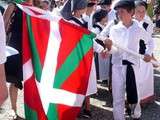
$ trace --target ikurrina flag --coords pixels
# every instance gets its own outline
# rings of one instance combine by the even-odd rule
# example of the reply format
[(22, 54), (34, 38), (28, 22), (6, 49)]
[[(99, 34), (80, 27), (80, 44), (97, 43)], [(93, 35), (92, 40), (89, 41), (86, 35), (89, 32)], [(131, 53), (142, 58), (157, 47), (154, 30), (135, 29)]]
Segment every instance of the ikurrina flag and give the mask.
[(26, 120), (75, 120), (79, 112), (83, 102), (86, 94), (90, 94), (96, 92), (96, 86), (91, 85), (93, 79), (90, 79), (92, 75), (93, 59), (93, 41), (94, 35), (87, 30), (80, 27), (72, 24), (56, 16), (52, 16), (47, 12), (40, 10), (36, 8), (18, 5), (23, 11), (23, 63), (24, 85), (24, 94), (25, 114)]

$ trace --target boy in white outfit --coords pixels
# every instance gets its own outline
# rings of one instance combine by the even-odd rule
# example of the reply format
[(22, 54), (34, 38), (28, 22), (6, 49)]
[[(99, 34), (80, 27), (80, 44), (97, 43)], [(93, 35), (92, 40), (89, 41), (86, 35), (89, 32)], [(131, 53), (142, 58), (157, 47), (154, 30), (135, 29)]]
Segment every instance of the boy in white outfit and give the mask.
[[(112, 70), (112, 84), (113, 104), (113, 110), (114, 120), (125, 120), (124, 110), (125, 108), (125, 91), (127, 94), (127, 100), (133, 112), (131, 117), (135, 120), (139, 120), (141, 115), (141, 108), (139, 103), (140, 101), (140, 96), (139, 98), (140, 93), (136, 90), (139, 88), (139, 65), (140, 59), (118, 48), (113, 52), (112, 61), (112, 65), (113, 63)], [(139, 53), (139, 43), (140, 39), (144, 39), (147, 44), (147, 49), (144, 55), (144, 61), (149, 62), (151, 59), (151, 55), (153, 48), (153, 44), (149, 42), (151, 38), (144, 29), (140, 28), (138, 24), (131, 18), (134, 14), (135, 5), (133, 1), (131, 0), (120, 0), (115, 6), (114, 8), (117, 12), (120, 22), (116, 25), (111, 28), (109, 36), (109, 40), (106, 41), (106, 46), (110, 51), (113, 47), (112, 46), (112, 42), (131, 50), (136, 53)]]

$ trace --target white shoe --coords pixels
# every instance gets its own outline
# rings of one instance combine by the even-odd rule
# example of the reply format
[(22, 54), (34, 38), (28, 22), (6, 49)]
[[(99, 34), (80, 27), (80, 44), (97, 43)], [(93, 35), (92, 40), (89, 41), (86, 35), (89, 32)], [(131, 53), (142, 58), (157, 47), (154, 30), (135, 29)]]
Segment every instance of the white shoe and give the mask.
[(17, 118), (17, 116), (14, 110), (12, 109), (7, 111), (5, 116), (10, 120), (13, 120)]

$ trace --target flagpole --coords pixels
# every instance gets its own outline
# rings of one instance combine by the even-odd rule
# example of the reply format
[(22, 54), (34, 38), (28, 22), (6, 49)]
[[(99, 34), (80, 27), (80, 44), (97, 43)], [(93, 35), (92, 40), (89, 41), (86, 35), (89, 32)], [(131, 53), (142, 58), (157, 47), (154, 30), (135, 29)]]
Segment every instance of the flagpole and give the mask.
[[(113, 43), (113, 47), (114, 46), (124, 51), (137, 57), (141, 59), (144, 59), (144, 55), (142, 55), (131, 50), (123, 47), (115, 43)], [(159, 67), (160, 66), (160, 62), (159, 61), (151, 60), (150, 62), (154, 65)]]
[[(116, 43), (112, 41), (114, 47), (118, 48), (126, 52), (135, 56), (136, 57), (141, 58), (139, 59), (144, 59), (144, 55), (142, 55), (133, 51), (129, 49), (119, 45), (120, 44), (116, 44)], [(158, 61), (152, 60), (149, 62), (158, 67), (160, 66), (160, 62)], [(96, 38), (97, 39), (104, 41), (108, 38), (102, 37), (104, 36), (97, 35)], [(106, 48), (105, 51), (108, 51), (109, 52)], [(110, 51), (110, 53), (111, 53), (111, 52)]]

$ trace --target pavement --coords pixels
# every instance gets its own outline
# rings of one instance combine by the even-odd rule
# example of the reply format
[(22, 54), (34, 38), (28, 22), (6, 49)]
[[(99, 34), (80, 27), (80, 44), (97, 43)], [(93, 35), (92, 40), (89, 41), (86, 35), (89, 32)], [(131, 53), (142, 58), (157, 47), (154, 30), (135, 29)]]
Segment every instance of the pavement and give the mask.
[[(92, 96), (91, 97), (91, 104), (92, 118), (86, 119), (82, 117), (81, 117), (76, 120), (113, 120), (113, 116), (112, 113), (113, 109), (112, 104), (112, 99), (111, 95), (108, 90), (108, 88), (103, 86), (100, 84), (98, 84), (98, 93)], [(160, 120), (160, 68), (158, 68), (154, 70), (154, 86), (155, 100), (152, 102), (146, 105), (142, 108), (142, 119), (140, 120)], [(8, 114), (8, 112), (10, 112), (11, 107), (9, 99), (9, 97), (2, 107), (3, 110), (4, 108), (4, 112), (0, 113), (0, 120), (10, 120)], [(19, 115), (24, 118), (24, 114), (23, 97), (23, 91), (19, 91), (17, 106), (18, 106), (18, 115)], [(152, 37), (154, 38), (156, 45), (156, 49), (155, 47), (154, 53), (155, 57), (160, 60), (160, 35), (157, 35), (157, 34)], [(126, 119), (129, 120), (129, 118)]]

